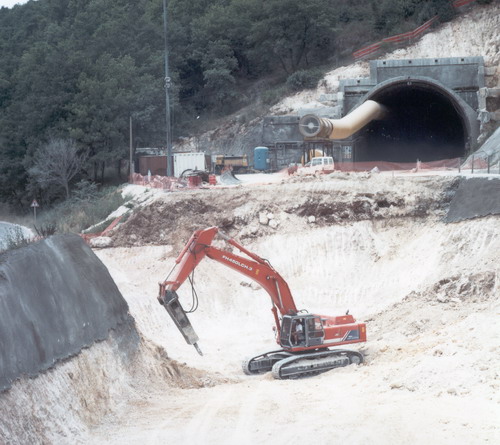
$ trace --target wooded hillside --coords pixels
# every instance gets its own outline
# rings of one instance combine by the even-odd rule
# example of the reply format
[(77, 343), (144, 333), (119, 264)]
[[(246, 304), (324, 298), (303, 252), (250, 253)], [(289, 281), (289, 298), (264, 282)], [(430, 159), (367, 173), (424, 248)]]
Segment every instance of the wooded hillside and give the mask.
[[(165, 123), (163, 0), (37, 0), (0, 12), (0, 200), (21, 204), (35, 196), (44, 199), (57, 199), (59, 193), (50, 193), (36, 178), (37, 152), (61, 141), (67, 141), (85, 152), (86, 167), (82, 170), (89, 180), (104, 181), (104, 165), (112, 165), (127, 157), (130, 116), (133, 120), (135, 146), (161, 147), (165, 143)], [(168, 34), (173, 126), (173, 138), (196, 132), (197, 115), (222, 116), (258, 99), (269, 104), (288, 92), (315, 85), (324, 70), (349, 61), (352, 51), (378, 38), (412, 29), (437, 14), (444, 20), (450, 20), (455, 12), (447, 0), (168, 0)]]

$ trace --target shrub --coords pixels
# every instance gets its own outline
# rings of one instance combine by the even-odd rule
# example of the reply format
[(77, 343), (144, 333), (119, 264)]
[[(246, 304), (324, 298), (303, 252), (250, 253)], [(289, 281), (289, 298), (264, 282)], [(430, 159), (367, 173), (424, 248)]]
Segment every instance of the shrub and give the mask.
[(301, 70), (297, 71), (291, 75), (287, 78), (286, 83), (287, 88), (291, 91), (299, 91), (305, 89), (316, 88), (318, 82), (322, 79), (323, 75), (322, 71), (315, 69), (308, 70)]
[(456, 14), (456, 12), (451, 2), (443, 0), (440, 0), (436, 2), (436, 11), (439, 16), (439, 22), (444, 23), (452, 20)]
[(82, 180), (75, 184), (75, 187), (73, 191), (73, 195), (72, 199), (78, 201), (86, 201), (97, 198), (99, 194), (98, 187), (96, 183), (84, 180)]
[(34, 226), (34, 228), (36, 233), (39, 238), (46, 238), (53, 235), (57, 232), (57, 228), (56, 224), (52, 222), (48, 222), (39, 226), (40, 227)]
[(108, 216), (118, 208), (126, 203), (128, 197), (123, 197), (120, 191), (117, 187), (107, 187), (99, 191), (92, 186), (81, 184), (78, 191), (73, 197), (59, 204), (43, 215), (42, 223), (48, 225), (55, 225), (57, 232), (70, 232), (79, 233), (88, 228), (100, 223), (99, 228), (104, 225), (103, 221), (107, 220)]
[(279, 86), (263, 92), (261, 97), (264, 104), (269, 105), (273, 105), (275, 104), (284, 98), (287, 94), (287, 89), (285, 86), (281, 85), (282, 86)]
[(30, 236), (25, 233), (21, 227), (14, 227), (13, 229), (9, 230), (4, 239), (2, 243), (0, 243), (0, 252), (20, 248), (26, 246), (34, 241)]

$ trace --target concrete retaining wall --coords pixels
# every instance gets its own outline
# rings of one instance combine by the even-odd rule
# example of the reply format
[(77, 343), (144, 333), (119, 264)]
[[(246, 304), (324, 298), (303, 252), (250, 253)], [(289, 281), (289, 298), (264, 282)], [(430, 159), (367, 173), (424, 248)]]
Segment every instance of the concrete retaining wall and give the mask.
[(0, 392), (8, 389), (16, 379), (24, 375), (34, 376), (52, 366), (58, 361), (76, 354), (83, 348), (108, 337), (109, 331), (130, 318), (128, 306), (106, 268), (78, 235), (58, 235), (24, 248), (8, 251), (0, 255)]
[(464, 220), (491, 215), (500, 215), (500, 178), (482, 178), (476, 178), (462, 179), (456, 192), (450, 204), (450, 208), (445, 219), (446, 222), (458, 222)]

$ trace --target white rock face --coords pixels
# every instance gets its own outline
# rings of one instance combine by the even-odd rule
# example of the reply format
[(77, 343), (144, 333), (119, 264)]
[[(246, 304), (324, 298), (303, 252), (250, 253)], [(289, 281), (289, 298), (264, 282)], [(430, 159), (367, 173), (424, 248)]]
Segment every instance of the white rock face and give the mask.
[(32, 230), (27, 227), (15, 224), (4, 222), (0, 222), (0, 251), (7, 248), (11, 242), (16, 242), (16, 240), (29, 239), (34, 238), (34, 234)]
[(105, 248), (113, 246), (113, 242), (112, 238), (108, 237), (95, 237), (97, 238), (92, 238), (90, 241), (90, 246), (94, 248)]
[(269, 223), (269, 219), (267, 215), (264, 213), (260, 213), (259, 216), (259, 223), (263, 225), (267, 225)]
[(279, 221), (275, 219), (271, 219), (269, 222), (269, 226), (274, 229), (276, 229), (279, 225)]

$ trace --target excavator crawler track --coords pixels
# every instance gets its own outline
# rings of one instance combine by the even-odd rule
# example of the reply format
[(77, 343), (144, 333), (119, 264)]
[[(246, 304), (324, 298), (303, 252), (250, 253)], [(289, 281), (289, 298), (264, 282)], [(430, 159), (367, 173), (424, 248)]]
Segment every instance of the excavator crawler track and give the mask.
[(359, 352), (348, 350), (337, 350), (325, 350), (317, 352), (300, 354), (294, 354), (290, 357), (288, 357), (276, 362), (272, 367), (272, 374), (275, 379), (290, 379), (316, 375), (330, 370), (335, 368), (347, 366), (351, 364), (361, 364), (363, 361), (363, 357)]
[(251, 375), (260, 374), (271, 371), (274, 364), (293, 355), (290, 353), (281, 349), (281, 350), (272, 351), (262, 354), (246, 359), (242, 362), (242, 366), (243, 372), (247, 375)]

